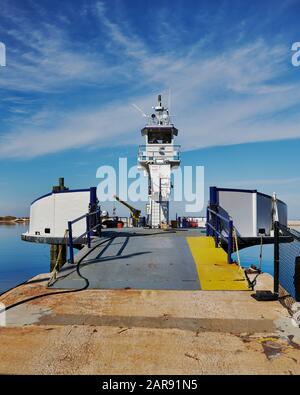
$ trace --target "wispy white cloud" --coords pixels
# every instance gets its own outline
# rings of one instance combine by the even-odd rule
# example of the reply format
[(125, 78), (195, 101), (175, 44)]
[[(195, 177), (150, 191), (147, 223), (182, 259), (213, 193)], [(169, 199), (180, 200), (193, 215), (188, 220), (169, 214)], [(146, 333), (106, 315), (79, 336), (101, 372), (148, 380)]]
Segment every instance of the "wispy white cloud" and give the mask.
[(1, 70), (0, 81), (0, 87), (20, 92), (42, 92), (61, 91), (68, 83), (71, 87), (74, 83), (80, 85), (106, 81), (105, 78), (112, 77), (112, 72), (117, 72), (116, 67), (109, 67), (105, 63), (101, 55), (97, 53), (92, 53), (88, 51), (84, 52), (85, 47), (78, 50), (70, 48), (70, 41), (58, 33), (55, 27), (49, 25), (44, 27), (43, 33), (39, 31), (32, 35), (24, 36), (19, 31), (11, 30), (6, 33), (11, 36), (16, 40), (20, 39), (26, 45), (26, 49), (12, 51), (6, 68)]
[[(97, 111), (82, 113), (77, 115), (72, 113), (66, 114), (60, 119), (59, 126), (48, 130), (38, 127), (33, 130), (32, 125), (24, 130), (13, 132), (0, 136), (0, 155), (3, 157), (22, 157), (24, 158), (62, 151), (68, 149), (85, 147), (97, 144), (112, 148), (115, 146), (129, 143), (128, 138), (124, 131), (134, 130), (137, 125), (137, 120), (133, 111), (126, 105), (117, 107), (111, 106), (104, 109)], [(121, 127), (124, 119), (127, 126)], [(40, 124), (39, 118), (34, 124)], [(117, 116), (113, 116), (114, 112)]]
[(67, 16), (59, 15), (59, 21), (63, 17), (64, 23), (51, 22), (43, 18), (47, 12), (35, 3), (34, 7), (42, 17), (33, 24), (30, 13), (9, 6), (7, 1), (0, 17), (9, 21), (9, 29), (4, 25), (0, 26), (1, 32), (7, 36), (15, 44), (8, 47), (8, 62), (6, 68), (1, 69), (0, 80), (0, 87), (18, 92), (55, 92), (76, 86), (80, 87), (88, 84), (102, 84), (109, 79), (116, 78), (120, 67), (107, 61), (99, 46), (95, 46), (93, 42), (74, 40), (65, 24), (69, 24)]
[[(116, 85), (121, 81), (135, 86), (138, 93), (120, 97), (119, 101), (97, 108), (96, 104), (85, 110), (46, 109), (45, 105), (35, 114), (26, 115), (24, 108), (16, 109), (14, 115), (24, 115), (22, 124), (16, 124), (13, 131), (0, 130), (0, 157), (32, 157), (74, 148), (96, 146), (110, 147), (123, 144), (137, 144), (139, 140), (139, 128), (143, 126), (143, 119), (132, 111), (131, 102), (137, 103), (147, 112), (153, 104), (154, 94), (172, 89), (172, 111), (176, 116), (175, 121), (180, 129), (179, 140), (185, 150), (211, 146), (300, 137), (300, 131), (296, 122), (297, 118), (280, 117), (281, 113), (296, 105), (300, 98), (300, 83), (293, 84), (283, 77), (289, 73), (287, 58), (287, 48), (281, 44), (269, 44), (260, 38), (253, 42), (223, 49), (214, 54), (206, 53), (205, 48), (211, 45), (211, 34), (201, 37), (194, 42), (180, 46), (180, 50), (176, 51), (181, 32), (176, 33), (173, 46), (162, 44), (170, 30), (166, 21), (154, 47), (137, 33), (124, 17), (113, 22), (104, 3), (99, 1), (95, 5), (81, 10), (82, 17), (94, 16), (102, 33), (97, 39), (105, 44), (102, 52), (92, 46), (84, 49), (81, 43), (74, 44), (66, 31), (44, 21), (38, 26), (29, 26), (29, 21), (22, 15), (22, 28), (11, 29), (8, 34), (23, 45), (25, 49), (16, 51), (0, 82), (0, 87), (9, 90), (31, 92), (57, 92), (94, 84), (101, 90), (105, 86)], [(111, 56), (114, 56), (115, 62), (111, 64)]]

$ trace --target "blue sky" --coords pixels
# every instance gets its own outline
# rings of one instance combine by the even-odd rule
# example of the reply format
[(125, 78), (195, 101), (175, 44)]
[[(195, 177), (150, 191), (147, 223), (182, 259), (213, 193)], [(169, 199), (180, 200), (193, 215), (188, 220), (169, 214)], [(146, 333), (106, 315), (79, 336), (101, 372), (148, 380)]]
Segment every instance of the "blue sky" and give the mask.
[(65, 1), (1, 0), (0, 19), (0, 39), (7, 47), (7, 66), (0, 69), (0, 214), (27, 214), (30, 202), (36, 197), (48, 192), (59, 176), (64, 176), (69, 187), (79, 188), (97, 185), (96, 169), (103, 164), (115, 165), (119, 156), (128, 156), (129, 164), (135, 164), (138, 144), (143, 143), (139, 132), (145, 121), (130, 105), (135, 102), (148, 113), (157, 94), (172, 92), (172, 111), (175, 115), (174, 121), (179, 129), (178, 143), (182, 145), (184, 164), (205, 166), (205, 188), (214, 185), (226, 187), (254, 188), (266, 193), (277, 192), (279, 197), (288, 202), (290, 218), (300, 218), (300, 167), (298, 157), (300, 146), (300, 69), (291, 65), (291, 44), (300, 40), (298, 16), (300, 1), (193, 1), (141, 0)]

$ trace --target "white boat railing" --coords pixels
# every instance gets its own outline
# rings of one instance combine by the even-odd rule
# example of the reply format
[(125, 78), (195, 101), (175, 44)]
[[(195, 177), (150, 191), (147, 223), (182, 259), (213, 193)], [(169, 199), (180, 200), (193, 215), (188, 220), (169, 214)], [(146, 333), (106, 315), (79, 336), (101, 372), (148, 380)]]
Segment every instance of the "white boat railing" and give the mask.
[(147, 145), (140, 145), (138, 153), (138, 161), (153, 161), (162, 159), (169, 161), (180, 161), (180, 145), (164, 144), (160, 144), (156, 145), (155, 144)]

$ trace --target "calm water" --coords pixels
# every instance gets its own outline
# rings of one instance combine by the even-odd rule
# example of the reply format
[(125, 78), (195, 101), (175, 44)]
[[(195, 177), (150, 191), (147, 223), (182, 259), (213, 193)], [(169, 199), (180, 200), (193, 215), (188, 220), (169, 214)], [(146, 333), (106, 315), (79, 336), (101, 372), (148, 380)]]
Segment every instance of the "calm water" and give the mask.
[[(260, 246), (255, 246), (244, 249), (240, 251), (240, 255), (241, 265), (244, 267), (248, 267), (253, 264), (259, 267), (260, 263), (259, 255), (260, 255)], [(262, 271), (269, 273), (273, 275), (273, 267), (274, 245), (263, 245), (262, 262)], [(235, 257), (235, 254), (232, 256)]]
[(25, 242), (20, 239), (21, 234), (27, 231), (27, 225), (20, 224), (16, 225), (8, 225), (0, 224), (0, 293), (38, 274), (42, 273), (49, 272), (49, 246), (45, 245)]
[[(49, 246), (47, 245), (25, 242), (20, 239), (20, 235), (27, 230), (27, 225), (6, 225), (0, 224), (0, 293), (38, 274), (48, 272), (49, 270)], [(252, 264), (259, 265), (259, 247), (256, 246), (240, 251), (241, 261), (243, 266), (247, 267)], [(273, 245), (265, 245), (263, 248), (263, 262), (262, 267), (263, 271), (273, 274)]]
[[(257, 266), (259, 266), (259, 257), (260, 247), (256, 246), (253, 247), (240, 251), (241, 262), (244, 267), (247, 267), (254, 263)], [(262, 270), (273, 275), (273, 268), (274, 246), (272, 245), (264, 245), (263, 247), (263, 251)], [(300, 232), (300, 227), (298, 226), (292, 226), (291, 228), (297, 231), (298, 232)]]

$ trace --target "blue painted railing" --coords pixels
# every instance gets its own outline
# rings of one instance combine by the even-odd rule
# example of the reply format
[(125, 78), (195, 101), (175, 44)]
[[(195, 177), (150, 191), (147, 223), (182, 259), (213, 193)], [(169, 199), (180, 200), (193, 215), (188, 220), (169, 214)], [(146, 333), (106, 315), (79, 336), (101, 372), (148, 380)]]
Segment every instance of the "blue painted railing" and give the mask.
[[(68, 221), (68, 243), (70, 259), (69, 260), (70, 263), (74, 264), (74, 246), (78, 240), (83, 239), (86, 235), (86, 238), (87, 244), (90, 249), (91, 245), (91, 235), (92, 231), (99, 229), (101, 229), (101, 210), (100, 208), (96, 210), (96, 211), (82, 215), (83, 216), (79, 217), (72, 221)], [(86, 231), (82, 234), (74, 239), (73, 238), (73, 230), (72, 225), (84, 219), (86, 220)], [(92, 227), (91, 226), (91, 218), (95, 218), (96, 225)]]
[[(233, 252), (233, 223), (232, 219), (223, 216), (217, 212), (213, 210), (208, 207), (207, 209), (207, 213), (206, 232), (207, 236), (212, 236), (215, 240), (215, 246), (218, 247), (219, 243), (219, 239), (224, 239), (227, 243), (227, 247), (228, 263), (232, 263), (232, 258), (231, 256)], [(228, 228), (226, 237), (222, 232), (224, 230), (225, 230), (223, 225), (224, 223), (228, 224)]]

